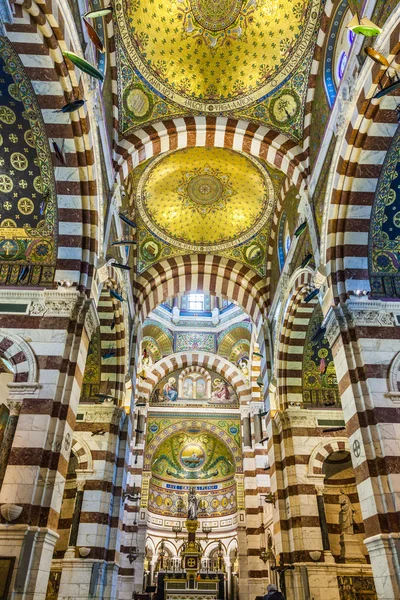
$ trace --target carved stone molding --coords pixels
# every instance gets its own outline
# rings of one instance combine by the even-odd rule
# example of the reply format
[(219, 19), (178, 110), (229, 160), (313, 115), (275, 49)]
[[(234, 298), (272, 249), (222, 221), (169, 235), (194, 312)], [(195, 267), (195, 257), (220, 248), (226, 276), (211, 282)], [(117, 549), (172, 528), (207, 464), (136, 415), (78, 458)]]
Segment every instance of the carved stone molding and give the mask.
[(95, 330), (100, 326), (100, 322), (96, 307), (92, 298), (86, 302), (86, 309), (84, 313), (84, 326), (90, 342), (90, 340)]
[(29, 396), (30, 397), (38, 395), (39, 391), (42, 386), (38, 383), (25, 383), (11, 382), (7, 384), (9, 391), (9, 401), (14, 401), (18, 402), (24, 398)]
[(349, 300), (344, 304), (330, 308), (325, 318), (324, 323), (326, 327), (326, 336), (331, 346), (335, 341), (340, 333), (350, 328), (371, 326), (378, 327), (394, 327), (398, 324), (396, 320), (396, 315), (400, 315), (400, 307), (398, 303), (390, 302), (383, 302), (379, 300), (366, 300)]

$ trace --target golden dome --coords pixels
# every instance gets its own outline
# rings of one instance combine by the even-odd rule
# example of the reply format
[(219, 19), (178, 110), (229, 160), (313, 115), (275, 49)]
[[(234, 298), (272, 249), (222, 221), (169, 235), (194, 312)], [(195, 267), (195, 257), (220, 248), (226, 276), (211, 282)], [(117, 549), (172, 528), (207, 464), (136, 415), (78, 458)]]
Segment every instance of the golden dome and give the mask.
[(164, 154), (153, 161), (140, 179), (137, 194), (137, 207), (142, 218), (148, 228), (166, 242), (183, 249), (201, 251), (214, 251), (226, 249), (244, 242), (260, 230), (266, 223), (271, 214), (274, 202), (273, 186), (268, 174), (258, 161), (250, 157), (228, 149), (195, 147)]
[[(121, 40), (134, 67), (159, 95), (187, 108), (197, 111), (216, 113), (229, 110), (237, 110), (263, 99), (285, 82), (298, 66), (313, 41), (318, 22), (320, 0), (313, 0), (309, 3), (299, 0), (122, 0), (115, 3), (115, 13), (119, 28)], [(135, 85), (130, 92), (129, 85), (124, 96), (139, 106), (142, 114), (146, 113), (148, 102), (143, 92), (139, 93)]]

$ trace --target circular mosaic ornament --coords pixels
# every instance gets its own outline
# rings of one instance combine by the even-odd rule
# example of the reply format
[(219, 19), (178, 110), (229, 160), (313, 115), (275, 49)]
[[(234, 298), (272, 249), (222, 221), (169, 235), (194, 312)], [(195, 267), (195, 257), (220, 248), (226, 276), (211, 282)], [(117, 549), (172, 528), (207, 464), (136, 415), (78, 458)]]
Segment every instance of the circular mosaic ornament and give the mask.
[(224, 191), (223, 183), (216, 176), (205, 174), (194, 176), (189, 182), (187, 186), (187, 191), (188, 195), (193, 202), (202, 205), (208, 205), (213, 204), (219, 201)]
[(0, 121), (1, 121), (9, 125), (13, 124), (16, 120), (16, 116), (13, 110), (6, 106), (0, 106)]
[(182, 450), (180, 454), (180, 461), (183, 467), (187, 469), (198, 469), (204, 464), (205, 460), (205, 453), (203, 448), (198, 444), (193, 443), (185, 446)]
[(24, 197), (19, 200), (17, 205), (18, 207), (19, 212), (24, 215), (28, 215), (32, 213), (34, 209), (34, 204), (30, 198), (28, 198)]
[(248, 263), (255, 265), (260, 264), (264, 257), (264, 251), (260, 244), (256, 243), (253, 243), (247, 247), (245, 251), (245, 257)]
[(301, 105), (300, 100), (296, 92), (291, 89), (284, 89), (281, 93), (272, 99), (269, 108), (271, 121), (278, 126), (289, 124), (299, 110)]
[(19, 250), (18, 245), (14, 240), (7, 239), (0, 242), (0, 257), (3, 259), (11, 260), (12, 259), (18, 254)]
[(154, 240), (147, 240), (140, 246), (140, 251), (144, 260), (149, 261), (153, 261), (157, 260), (161, 252), (161, 248), (159, 244)]
[(127, 111), (135, 120), (142, 121), (147, 120), (150, 116), (153, 110), (153, 101), (151, 95), (146, 93), (140, 85), (132, 85), (127, 88), (124, 93), (124, 105)]

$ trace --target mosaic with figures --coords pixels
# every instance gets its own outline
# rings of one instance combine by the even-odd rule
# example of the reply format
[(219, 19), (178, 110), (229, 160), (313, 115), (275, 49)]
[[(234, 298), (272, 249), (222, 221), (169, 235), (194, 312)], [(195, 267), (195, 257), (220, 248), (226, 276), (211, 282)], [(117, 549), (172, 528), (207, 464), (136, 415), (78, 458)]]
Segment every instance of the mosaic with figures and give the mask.
[(56, 251), (55, 243), (56, 237), (56, 201), (54, 176), (50, 151), (42, 117), (31, 83), (18, 57), (9, 43), (5, 38), (0, 38), (0, 78), (1, 86), (0, 109), (0, 145), (1, 149), (0, 168), (0, 284), (42, 285), (52, 283), (55, 271)]
[(304, 350), (303, 361), (303, 402), (309, 404), (320, 406), (340, 406), (340, 399), (336, 374), (332, 353), (328, 342), (326, 338), (312, 341), (312, 339), (321, 326), (323, 319), (322, 311), (318, 303), (314, 310), (309, 323)]
[(185, 369), (181, 369), (171, 373), (159, 382), (153, 391), (150, 400), (150, 405), (155, 406), (172, 406), (176, 405), (195, 406), (238, 407), (239, 403), (237, 395), (234, 389), (227, 380), (217, 373), (200, 367), (190, 367)]

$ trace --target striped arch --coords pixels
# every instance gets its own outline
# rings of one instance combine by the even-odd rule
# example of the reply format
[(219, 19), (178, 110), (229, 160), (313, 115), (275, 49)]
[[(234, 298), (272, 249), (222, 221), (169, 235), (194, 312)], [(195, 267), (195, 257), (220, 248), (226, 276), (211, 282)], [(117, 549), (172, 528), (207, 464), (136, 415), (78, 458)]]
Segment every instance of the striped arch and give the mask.
[(342, 437), (332, 439), (328, 442), (324, 441), (316, 446), (310, 456), (308, 470), (308, 475), (322, 475), (323, 464), (329, 455), (335, 452), (349, 451), (349, 443), (347, 438)]
[(318, 301), (315, 297), (310, 303), (304, 303), (304, 297), (313, 289), (312, 282), (312, 271), (307, 269), (295, 272), (288, 296), (289, 301), (283, 317), (283, 323), (279, 335), (279, 341), (276, 364), (277, 365), (278, 397), (279, 407), (283, 409), (292, 404), (296, 405), (302, 402), (302, 376), (304, 343), (310, 318)]
[(290, 179), (286, 178), (282, 184), (276, 206), (274, 211), (268, 243), (267, 260), (267, 268), (266, 283), (268, 298), (270, 298), (271, 292), (270, 286), (271, 282), (270, 278), (274, 249), (277, 243), (279, 222), (280, 222), (281, 215), (285, 205), (285, 197), (292, 185)]
[[(361, 71), (352, 103), (346, 117), (347, 128), (343, 130), (339, 136), (332, 163), (334, 169), (333, 176), (327, 187), (328, 193), (325, 199), (324, 218), (322, 232), (321, 255), (325, 261), (329, 282), (332, 286), (335, 303), (347, 300), (347, 293), (356, 289), (370, 289), (368, 270), (368, 237), (372, 207), (379, 178), (384, 160), (398, 125), (395, 99), (389, 94), (379, 101), (371, 99), (374, 94), (388, 83), (387, 77), (378, 65), (367, 59)], [(399, 35), (400, 27), (395, 10), (379, 37), (380, 44), (379, 50), (393, 66), (400, 63), (400, 56), (396, 56), (400, 49)]]
[(38, 374), (36, 359), (32, 350), (28, 344), (21, 337), (6, 329), (0, 329), (0, 355), (10, 362), (13, 367), (14, 373), (14, 383), (36, 383)]
[[(100, 325), (101, 349), (102, 354), (101, 365), (101, 382), (107, 382), (108, 381), (111, 385), (107, 393), (117, 398), (119, 405), (123, 399), (125, 391), (126, 342), (125, 335), (125, 327), (123, 307), (122, 303), (109, 293), (113, 290), (122, 295), (121, 287), (114, 277), (113, 267), (109, 267), (110, 276), (104, 285), (99, 299), (98, 310)], [(115, 356), (108, 358), (104, 358), (104, 355), (111, 350), (115, 352)]]
[(150, 268), (138, 278), (134, 285), (135, 303), (142, 322), (159, 304), (176, 295), (194, 290), (204, 290), (214, 295), (221, 296), (237, 303), (244, 311), (248, 313), (258, 327), (267, 316), (266, 289), (264, 280), (247, 266), (230, 259), (209, 255), (197, 254), (166, 259)]
[(157, 384), (165, 377), (169, 374), (179, 369), (189, 367), (196, 365), (216, 372), (225, 378), (232, 386), (235, 390), (241, 403), (248, 403), (251, 399), (251, 390), (241, 371), (228, 361), (220, 356), (213, 354), (200, 351), (192, 352), (184, 351), (163, 359), (153, 365), (151, 369), (146, 373), (146, 380), (139, 381), (136, 394), (145, 402), (149, 402), (151, 393)]
[[(60, 0), (50, 0), (45, 3), (32, 0), (11, 0), (14, 10), (13, 24), (5, 24), (6, 34), (16, 49), (34, 86), (48, 136), (62, 146), (65, 157), (66, 165), (60, 164), (51, 146), (56, 181), (59, 235), (56, 280), (68, 279), (76, 282), (80, 291), (90, 288), (94, 259), (98, 246), (98, 204), (95, 165), (95, 157), (97, 153), (96, 132), (89, 129), (92, 118), (89, 109), (92, 94), (85, 86), (85, 80), (77, 69), (68, 70), (61, 51), (68, 50), (81, 53), (77, 32), (70, 27), (73, 21), (64, 17), (64, 13), (69, 10), (67, 3)], [(85, 107), (70, 115), (59, 114), (55, 116), (54, 111), (78, 97), (84, 97), (88, 101)]]
[(115, 167), (120, 184), (124, 181), (130, 172), (140, 163), (152, 157), (167, 151), (190, 147), (220, 147), (241, 151), (264, 160), (273, 167), (279, 169), (289, 177), (292, 183), (300, 189), (304, 189), (308, 173), (305, 167), (306, 153), (298, 144), (272, 129), (242, 120), (223, 117), (200, 117), (189, 116), (173, 119), (153, 125), (149, 125), (124, 139), (116, 143)]
[(89, 471), (93, 470), (93, 459), (91, 451), (89, 446), (85, 440), (80, 436), (74, 432), (74, 436), (71, 448), (78, 460), (79, 469)]

